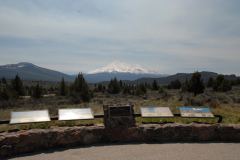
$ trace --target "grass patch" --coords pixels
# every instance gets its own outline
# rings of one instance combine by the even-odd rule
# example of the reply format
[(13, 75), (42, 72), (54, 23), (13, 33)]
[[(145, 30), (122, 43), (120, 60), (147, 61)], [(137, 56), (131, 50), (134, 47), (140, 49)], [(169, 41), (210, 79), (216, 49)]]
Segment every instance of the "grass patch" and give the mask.
[[(93, 99), (88, 103), (74, 104), (70, 103), (70, 100), (66, 97), (53, 97), (43, 98), (39, 100), (34, 100), (30, 99), (22, 100), (20, 99), (16, 101), (11, 103), (11, 106), (5, 107), (0, 109), (0, 120), (10, 120), (10, 111), (18, 111), (35, 110), (48, 109), (51, 116), (56, 116), (58, 113), (58, 109), (63, 108), (76, 108), (91, 107), (95, 115), (96, 114), (103, 114), (102, 106), (105, 104), (125, 104), (130, 103), (134, 105), (134, 109), (135, 113), (140, 113), (140, 107), (145, 106), (149, 106), (170, 107), (171, 111), (176, 114), (179, 114), (179, 110), (178, 107), (187, 104), (192, 103), (196, 103), (200, 102), (202, 105), (209, 106), (215, 115), (219, 115), (223, 116), (223, 124), (240, 124), (240, 86), (238, 87), (234, 87), (232, 91), (226, 93), (220, 92), (214, 92), (210, 90), (204, 91), (206, 92), (195, 97), (190, 94), (186, 93), (182, 93), (178, 90), (165, 90), (168, 92), (168, 96), (164, 97), (156, 91), (149, 91), (146, 96), (148, 98), (143, 98), (142, 96), (124, 95), (121, 94), (117, 95), (113, 95), (100, 93), (96, 93)], [(56, 126), (64, 127), (65, 126), (76, 126), (96, 124), (103, 124), (103, 119), (100, 118), (92, 120), (66, 121), (54, 121), (43, 123), (35, 123), (14, 125), (2, 124), (0, 126), (0, 132), (15, 130), (23, 130), (41, 128), (50, 128)], [(178, 117), (170, 118), (145, 118), (137, 117), (136, 120), (137, 124), (146, 123), (181, 123), (186, 124), (194, 122), (205, 123), (216, 123), (218, 118), (182, 118)], [(215, 100), (216, 105), (211, 106), (211, 101), (213, 104), (213, 100)]]
[(178, 123), (187, 124), (195, 122), (200, 123), (207, 123), (212, 124), (217, 123), (218, 119), (216, 118), (184, 118), (180, 117), (164, 118), (146, 118), (138, 117), (137, 116), (136, 121), (138, 124), (149, 123)]
[(81, 120), (63, 121), (56, 121), (58, 120), (47, 122), (35, 123), (17, 124), (1, 124), (0, 127), (0, 132), (8, 132), (21, 130), (38, 129), (47, 129), (53, 127), (65, 127), (82, 126), (88, 126), (92, 125), (103, 124), (103, 119), (99, 118), (96, 118), (92, 120)]

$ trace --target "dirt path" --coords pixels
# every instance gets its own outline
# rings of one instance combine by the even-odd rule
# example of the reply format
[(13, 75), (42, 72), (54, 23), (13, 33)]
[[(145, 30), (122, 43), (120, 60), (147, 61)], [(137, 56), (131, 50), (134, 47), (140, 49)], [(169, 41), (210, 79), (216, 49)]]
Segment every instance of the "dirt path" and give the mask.
[(233, 144), (231, 143), (215, 143), (195, 144), (197, 143), (189, 144), (176, 144), (138, 144), (118, 145), (96, 146), (82, 148), (68, 149), (60, 151), (54, 151), (47, 153), (43, 153), (32, 155), (30, 155), (14, 158), (14, 160), (210, 160), (240, 160), (240, 143)]

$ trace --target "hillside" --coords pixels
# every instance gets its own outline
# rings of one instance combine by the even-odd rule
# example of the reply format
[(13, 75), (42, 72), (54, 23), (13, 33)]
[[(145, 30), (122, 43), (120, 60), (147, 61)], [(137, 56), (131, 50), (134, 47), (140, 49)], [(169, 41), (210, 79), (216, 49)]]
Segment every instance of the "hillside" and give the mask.
[(104, 73), (87, 74), (84, 75), (86, 80), (90, 83), (97, 83), (105, 81), (109, 81), (114, 78), (116, 77), (118, 80), (122, 80), (133, 81), (144, 77), (148, 77), (153, 78), (162, 77), (162, 75), (152, 74), (138, 74), (134, 73), (118, 72), (110, 72), (112, 73), (106, 72), (102, 72)]
[[(46, 81), (60, 81), (62, 77), (67, 81), (73, 81), (76, 75), (68, 75), (60, 72), (45, 68), (37, 66), (31, 63), (23, 62), (22, 63), (14, 64), (9, 64), (0, 66), (0, 78), (3, 77), (10, 79), (14, 78), (17, 74), (24, 80)], [(162, 75), (150, 72), (145, 69), (136, 67), (135, 68), (131, 68), (132, 66), (126, 64), (118, 63), (110, 63), (112, 64), (106, 66), (102, 68), (99, 68), (94, 71), (84, 75), (88, 83), (96, 83), (104, 81), (110, 81), (110, 79), (115, 78), (115, 77), (120, 80), (132, 80), (130, 81), (136, 80), (140, 78), (146, 77), (155, 78), (165, 76), (163, 75)]]
[[(192, 73), (177, 73), (177, 74), (165, 77), (155, 78), (141, 78), (133, 82), (134, 83), (151, 83), (155, 80), (160, 84), (165, 85), (171, 82), (172, 81), (177, 80), (177, 79), (181, 81), (182, 82), (183, 82), (187, 79), (190, 79), (192, 75)], [(201, 76), (201, 77), (205, 83), (207, 82), (210, 77), (215, 78), (219, 75), (218, 73), (203, 71), (204, 72), (200, 72)], [(231, 80), (236, 80), (238, 77), (235, 75), (224, 75), (226, 79)]]
[(30, 63), (22, 62), (23, 63), (5, 65), (1, 66), (0, 67), (0, 77), (4, 77), (8, 79), (12, 79), (13, 78), (18, 74), (22, 79), (27, 80), (47, 81), (60, 81), (62, 77), (67, 81), (73, 81), (74, 77), (71, 76), (60, 72), (44, 68), (40, 67)]
[[(103, 72), (94, 72), (83, 75), (88, 83), (107, 83), (111, 79), (115, 77), (119, 80), (123, 80), (127, 83), (133, 84), (140, 83), (151, 83), (155, 80), (160, 84), (165, 85), (177, 79), (183, 82), (187, 79), (191, 79), (192, 73), (178, 73), (170, 76), (149, 72), (138, 72), (137, 73), (138, 69), (134, 70), (133, 68), (131, 71), (129, 66), (125, 66), (125, 69), (122, 64), (117, 63), (117, 64), (112, 64), (102, 68), (107, 70), (97, 70), (100, 71), (105, 71)], [(0, 66), (0, 78), (3, 77), (10, 79), (14, 78), (18, 74), (23, 80), (32, 81), (49, 81), (53, 82), (60, 81), (63, 77), (67, 81), (72, 82), (76, 76), (72, 75), (68, 75), (61, 72), (48, 69), (41, 67), (35, 65), (30, 63), (23, 62), (21, 63), (4, 65)], [(218, 73), (204, 71), (200, 72), (204, 82), (207, 82), (210, 77), (217, 78)], [(238, 78), (238, 77), (234, 75), (225, 75), (225, 79), (234, 80)], [(147, 69), (142, 69), (145, 71)], [(117, 67), (118, 64), (120, 67)]]

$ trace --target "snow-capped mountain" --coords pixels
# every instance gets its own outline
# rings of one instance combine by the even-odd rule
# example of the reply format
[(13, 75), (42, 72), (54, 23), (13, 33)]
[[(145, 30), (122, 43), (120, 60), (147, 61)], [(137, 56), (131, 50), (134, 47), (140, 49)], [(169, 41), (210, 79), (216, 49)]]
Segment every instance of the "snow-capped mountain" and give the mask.
[(115, 77), (119, 80), (131, 80), (129, 81), (135, 80), (141, 78), (147, 77), (156, 78), (164, 76), (157, 73), (144, 68), (139, 65), (132, 65), (120, 62), (115, 61), (105, 66), (89, 72), (89, 73), (85, 75), (86, 80), (91, 83), (96, 83), (104, 81), (108, 81), (113, 78)]
[[(124, 63), (116, 62), (114, 62), (106, 66), (95, 70), (87, 74), (84, 74), (86, 80), (90, 83), (96, 83), (104, 81), (110, 81), (111, 79), (116, 77), (119, 80), (131, 80), (129, 81), (135, 80), (146, 77), (153, 78), (158, 78), (163, 76), (164, 75), (157, 74), (137, 65), (131, 65)], [(63, 78), (67, 81), (73, 81), (76, 75), (69, 75), (56, 71), (38, 66), (30, 63), (24, 62), (20, 63), (14, 64), (9, 64), (0, 66), (0, 78), (3, 77), (10, 79), (14, 78), (17, 74), (23, 79), (26, 80), (31, 80), (52, 81), (59, 81)]]
[(132, 65), (120, 62), (114, 61), (116, 62), (113, 62), (105, 66), (89, 72), (89, 74), (104, 73), (118, 73), (116, 72), (122, 73), (126, 73), (143, 74), (153, 74), (155, 73), (151, 71), (142, 67), (139, 65)]

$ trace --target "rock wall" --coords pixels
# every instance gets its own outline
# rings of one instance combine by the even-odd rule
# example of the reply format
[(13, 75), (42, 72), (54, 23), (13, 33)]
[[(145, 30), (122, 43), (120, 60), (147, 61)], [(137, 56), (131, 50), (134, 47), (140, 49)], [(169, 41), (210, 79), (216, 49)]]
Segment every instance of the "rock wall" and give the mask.
[(240, 142), (240, 125), (223, 125), (217, 124), (213, 125), (205, 124), (166, 124), (162, 125), (158, 124), (147, 124), (125, 129), (121, 128), (117, 129), (106, 129), (102, 126), (71, 127), (63, 127), (48, 129), (35, 129), (23, 131), (14, 132), (10, 133), (6, 132), (4, 133), (0, 133), (0, 157), (13, 156), (20, 154), (25, 153), (42, 150), (46, 150), (50, 148), (59, 147), (90, 145), (100, 143), (110, 143), (119, 142), (123, 143), (128, 142), (153, 143), (183, 142), (207, 142), (211, 141), (218, 142)]

